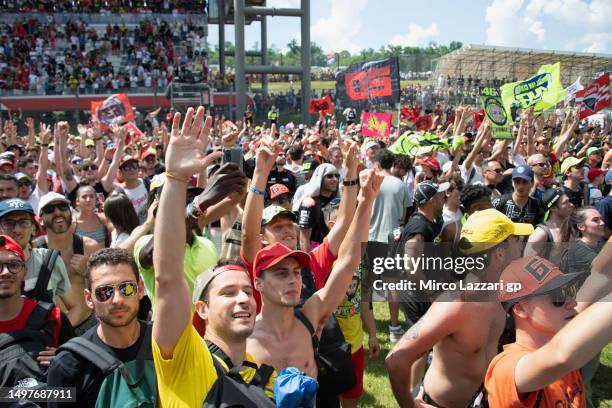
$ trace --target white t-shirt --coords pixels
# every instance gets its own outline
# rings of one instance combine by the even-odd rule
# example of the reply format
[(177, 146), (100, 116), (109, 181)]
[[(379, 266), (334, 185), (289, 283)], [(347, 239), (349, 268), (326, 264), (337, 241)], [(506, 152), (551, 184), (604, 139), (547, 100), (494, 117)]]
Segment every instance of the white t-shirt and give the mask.
[(139, 179), (139, 183), (137, 187), (133, 189), (128, 189), (123, 183), (121, 186), (130, 200), (139, 218), (141, 225), (146, 220), (148, 207), (147, 205), (148, 201), (148, 192), (142, 180), (143, 179)]
[(466, 185), (471, 185), (479, 183), (484, 183), (484, 179), (481, 167), (474, 164), (468, 169), (466, 169), (464, 164), (461, 164), (459, 167), (462, 177)]

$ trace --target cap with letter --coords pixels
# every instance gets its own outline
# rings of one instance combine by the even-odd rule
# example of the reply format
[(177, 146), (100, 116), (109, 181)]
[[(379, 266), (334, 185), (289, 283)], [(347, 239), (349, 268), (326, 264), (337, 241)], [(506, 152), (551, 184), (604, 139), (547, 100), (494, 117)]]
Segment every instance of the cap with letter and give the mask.
[(414, 194), (414, 202), (418, 205), (424, 205), (438, 193), (444, 192), (450, 188), (450, 182), (445, 182), (438, 185), (438, 184), (429, 181), (425, 181), (418, 184), (415, 189)]

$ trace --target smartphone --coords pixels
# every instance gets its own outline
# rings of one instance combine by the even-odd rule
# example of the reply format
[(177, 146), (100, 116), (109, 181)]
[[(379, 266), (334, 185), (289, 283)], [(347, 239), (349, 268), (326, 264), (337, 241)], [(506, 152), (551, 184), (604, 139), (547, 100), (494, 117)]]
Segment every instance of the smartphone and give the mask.
[(243, 171), (243, 153), (242, 148), (236, 147), (230, 148), (223, 148), (223, 164), (228, 163), (235, 163), (239, 167), (240, 171)]

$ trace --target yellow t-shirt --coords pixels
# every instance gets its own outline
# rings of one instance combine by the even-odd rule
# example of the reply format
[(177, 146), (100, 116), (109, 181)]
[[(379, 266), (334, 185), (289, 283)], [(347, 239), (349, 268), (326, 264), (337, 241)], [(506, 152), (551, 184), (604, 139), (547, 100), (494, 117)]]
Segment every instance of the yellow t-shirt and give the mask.
[(348, 290), (344, 298), (336, 310), (335, 315), (338, 321), (341, 330), (345, 338), (345, 341), (351, 345), (351, 353), (357, 352), (363, 345), (363, 331), (361, 317), (360, 313), (361, 309), (361, 264), (354, 275)]
[[(185, 329), (176, 345), (171, 359), (164, 360), (159, 348), (153, 338), (152, 348), (157, 380), (160, 406), (165, 408), (176, 407), (194, 408), (201, 407), (208, 393), (218, 378), (213, 364), (212, 355), (208, 349), (204, 340), (199, 335), (190, 322)], [(255, 373), (254, 369), (246, 367), (239, 372), (247, 384), (251, 381)], [(266, 396), (273, 398), (274, 381), (277, 375), (275, 370), (269, 380), (265, 390)], [(245, 360), (256, 363), (248, 353)], [(228, 368), (222, 361), (218, 359), (226, 369)]]

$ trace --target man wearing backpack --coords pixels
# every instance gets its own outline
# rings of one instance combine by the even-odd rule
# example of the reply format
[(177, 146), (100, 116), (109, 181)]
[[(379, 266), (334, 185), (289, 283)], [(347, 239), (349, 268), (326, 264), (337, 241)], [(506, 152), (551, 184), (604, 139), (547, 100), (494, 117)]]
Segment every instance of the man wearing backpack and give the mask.
[(23, 249), (27, 271), (24, 290), (26, 296), (32, 299), (51, 303), (55, 302), (58, 306), (62, 307), (63, 303), (60, 299), (70, 291), (71, 285), (63, 259), (58, 256), (59, 251), (46, 248), (32, 248), (30, 242), (37, 227), (34, 210), (28, 202), (20, 199), (11, 199), (0, 202), (0, 231), (14, 239)]
[(0, 387), (12, 387), (18, 385), (25, 387), (44, 385), (46, 381), (46, 370), (54, 356), (56, 348), (74, 336), (73, 330), (66, 316), (55, 305), (35, 301), (21, 295), (26, 275), (25, 256), (19, 244), (7, 235), (0, 235)]
[[(193, 107), (187, 110), (182, 130), (178, 130), (181, 114), (175, 113), (165, 162), (167, 179), (162, 192), (157, 214), (153, 254), (156, 285), (156, 304), (153, 327), (153, 354), (157, 377), (157, 384), (161, 406), (193, 408), (203, 406), (218, 407), (221, 403), (249, 408), (256, 408), (274, 406), (269, 394), (264, 394), (262, 387), (251, 385), (260, 369), (246, 351), (246, 338), (252, 333), (255, 317), (255, 304), (252, 287), (247, 270), (237, 265), (229, 265), (208, 269), (196, 282), (196, 312), (206, 323), (205, 339), (214, 351), (221, 350), (224, 356), (222, 365), (209, 349), (191, 323), (190, 292), (183, 271), (185, 244), (185, 223), (175, 221), (183, 218), (185, 213), (186, 187), (191, 176), (199, 173), (215, 160), (221, 157), (221, 151), (204, 157), (201, 152), (206, 150), (212, 118), (208, 116), (203, 127), (204, 107), (199, 107), (195, 116)], [(228, 163), (221, 167), (216, 176), (210, 180), (202, 198), (200, 207), (205, 209), (219, 202), (233, 192), (241, 192), (244, 187), (244, 177), (235, 164)], [(240, 387), (243, 393), (231, 393), (231, 387)], [(245, 397), (237, 401), (232, 398)]]
[[(155, 373), (150, 345), (151, 341), (151, 323), (137, 319), (140, 299), (144, 296), (144, 285), (138, 274), (138, 269), (131, 254), (122, 249), (109, 248), (100, 250), (93, 254), (87, 264), (84, 293), (87, 305), (94, 313), (99, 323), (80, 337), (71, 341), (59, 348), (48, 374), (48, 385), (55, 387), (75, 387), (77, 403), (81, 407), (121, 407), (128, 406), (130, 401), (145, 398), (145, 406), (153, 407), (155, 398)], [(117, 368), (123, 364), (129, 372), (131, 381), (137, 387), (130, 387)], [(48, 407), (72, 407), (73, 403), (59, 403), (51, 402)], [(144, 369), (140, 378), (136, 378), (139, 363)]]

